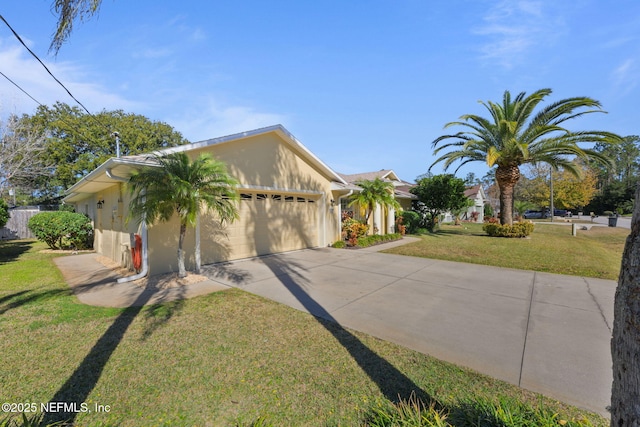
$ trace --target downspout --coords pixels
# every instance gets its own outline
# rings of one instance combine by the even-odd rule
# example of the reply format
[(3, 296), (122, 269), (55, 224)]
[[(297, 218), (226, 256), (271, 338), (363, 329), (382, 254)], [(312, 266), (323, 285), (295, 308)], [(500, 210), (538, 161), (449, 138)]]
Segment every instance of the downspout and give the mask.
[[(130, 276), (122, 277), (117, 279), (117, 283), (126, 283), (132, 281), (137, 280), (144, 277), (148, 274), (148, 239), (147, 226), (145, 221), (141, 221), (141, 229), (142, 251), (142, 264), (140, 272), (134, 275)], [(107, 176), (111, 179), (122, 182), (128, 182), (130, 179), (118, 176), (113, 174), (110, 168), (107, 168), (105, 171)]]

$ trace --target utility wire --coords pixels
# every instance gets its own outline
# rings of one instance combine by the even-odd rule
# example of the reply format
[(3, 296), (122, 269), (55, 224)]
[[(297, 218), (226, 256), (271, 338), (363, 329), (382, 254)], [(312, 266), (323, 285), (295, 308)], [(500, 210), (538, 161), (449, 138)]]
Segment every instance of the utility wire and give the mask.
[(88, 115), (92, 117), (97, 123), (104, 127), (107, 131), (112, 132), (109, 128), (98, 120), (70, 91), (58, 78), (56, 78), (46, 65), (43, 62), (25, 43), (19, 35), (11, 26), (0, 13), (0, 18), (6, 25), (17, 39), (27, 50), (44, 68), (47, 72), (68, 94), (72, 99), (86, 111)]
[(0, 70), (0, 75), (1, 75), (25, 94), (31, 99), (39, 105), (42, 106), (44, 106), (37, 100), (11, 79), (3, 73)]
[[(44, 105), (37, 100), (24, 89), (10, 78), (0, 71), (0, 75), (1, 75), (21, 91), (25, 94), (36, 103), (44, 108)], [(63, 123), (67, 125), (70, 129), (75, 131), (82, 139), (87, 139), (91, 141), (92, 137), (89, 137), (74, 124), (72, 124), (60, 117), (59, 120)]]

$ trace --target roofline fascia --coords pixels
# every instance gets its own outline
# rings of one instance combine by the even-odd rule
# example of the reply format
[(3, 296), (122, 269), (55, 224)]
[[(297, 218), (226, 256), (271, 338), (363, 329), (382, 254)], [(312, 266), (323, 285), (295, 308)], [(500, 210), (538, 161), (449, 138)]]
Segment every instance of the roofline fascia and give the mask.
[(118, 165), (145, 166), (153, 166), (152, 164), (124, 158), (119, 158), (111, 157), (104, 162), (99, 166), (88, 174), (83, 177), (73, 185), (66, 190), (65, 193), (67, 196), (73, 194), (75, 189), (82, 184), (89, 181), (105, 172), (105, 175), (107, 171)]

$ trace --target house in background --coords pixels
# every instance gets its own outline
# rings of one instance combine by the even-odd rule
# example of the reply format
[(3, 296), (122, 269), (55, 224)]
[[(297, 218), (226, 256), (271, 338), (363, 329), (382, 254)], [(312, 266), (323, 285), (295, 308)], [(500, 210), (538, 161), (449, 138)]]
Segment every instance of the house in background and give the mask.
[[(338, 174), (313, 154), (280, 124), (269, 127), (161, 150), (156, 153), (162, 155), (178, 152), (186, 152), (192, 160), (202, 153), (209, 153), (226, 164), (229, 174), (238, 180), (240, 197), (238, 204), (240, 218), (233, 223), (221, 225), (213, 215), (201, 215), (199, 228), (188, 228), (184, 245), (187, 270), (196, 266), (195, 248), (196, 241), (200, 241), (202, 265), (212, 263), (314, 247), (325, 247), (341, 238), (341, 208), (347, 204), (347, 197), (360, 189), (354, 182), (368, 175), (349, 181), (353, 176)], [(145, 227), (133, 220), (128, 221), (130, 197), (126, 185), (131, 174), (143, 167), (157, 165), (151, 155), (135, 155), (109, 159), (66, 191), (64, 202), (75, 206), (76, 212), (85, 213), (93, 220), (95, 231), (94, 247), (96, 252), (130, 268), (132, 264), (131, 248), (135, 245), (134, 234), (143, 236), (149, 275), (177, 271), (177, 255), (179, 223), (177, 218)], [(395, 224), (394, 211), (383, 215), (379, 208), (373, 220), (381, 225), (380, 232), (392, 232)], [(374, 173), (398, 186), (405, 184), (390, 170)], [(410, 194), (399, 190), (395, 193), (403, 206), (410, 207)]]
[[(394, 196), (401, 206), (403, 210), (411, 210), (411, 201), (418, 198), (408, 191), (412, 184), (406, 182), (400, 179), (393, 170), (379, 170), (381, 171), (368, 172), (348, 175), (344, 174), (339, 174), (348, 184), (347, 188), (352, 192), (356, 192), (360, 190), (357, 184), (360, 181), (372, 181), (378, 178), (386, 182), (391, 182), (394, 187)], [(395, 233), (395, 210), (392, 208), (385, 209), (379, 205), (377, 205), (369, 221), (370, 230), (379, 230), (380, 234)], [(340, 208), (341, 212), (350, 212), (354, 218), (364, 220), (364, 216), (362, 215), (358, 206), (349, 206), (350, 202), (349, 197), (342, 197)]]
[[(476, 222), (482, 222), (484, 219), (484, 205), (488, 203), (488, 199), (481, 184), (474, 185), (476, 186), (468, 187), (465, 191), (465, 196), (473, 201), (473, 205), (469, 207), (465, 213), (461, 217), (462, 220), (473, 220), (474, 216)], [(475, 216), (473, 213), (477, 213)]]

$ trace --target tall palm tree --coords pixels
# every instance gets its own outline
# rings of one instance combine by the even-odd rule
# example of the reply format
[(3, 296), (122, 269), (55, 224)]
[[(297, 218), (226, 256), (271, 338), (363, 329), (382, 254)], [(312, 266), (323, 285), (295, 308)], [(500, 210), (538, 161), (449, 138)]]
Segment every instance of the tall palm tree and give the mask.
[(183, 151), (163, 156), (154, 156), (158, 166), (149, 166), (132, 175), (129, 182), (129, 190), (133, 197), (130, 203), (130, 218), (141, 218), (146, 224), (151, 225), (158, 219), (163, 222), (170, 220), (176, 213), (180, 221), (178, 251), (178, 277), (186, 277), (183, 245), (187, 227), (195, 225), (201, 208), (212, 212), (219, 218), (220, 222), (233, 221), (239, 217), (235, 202), (239, 197), (236, 190), (237, 181), (228, 174), (225, 163), (215, 160), (210, 154), (203, 154), (193, 161)]
[(371, 213), (375, 210), (376, 204), (380, 205), (385, 211), (389, 208), (400, 209), (401, 206), (394, 196), (394, 187), (392, 183), (376, 177), (374, 180), (367, 180), (357, 181), (356, 184), (362, 189), (350, 197), (351, 201), (348, 206), (359, 205), (361, 210), (365, 215), (365, 222), (368, 223)]
[[(497, 166), (495, 176), (500, 192), (500, 220), (502, 224), (513, 224), (513, 190), (520, 177), (520, 166), (524, 164), (548, 163), (554, 170), (562, 168), (579, 177), (579, 170), (573, 161), (574, 157), (608, 163), (608, 158), (595, 150), (579, 148), (578, 143), (602, 143), (619, 142), (623, 138), (612, 133), (603, 131), (572, 131), (562, 126), (565, 121), (590, 113), (603, 112), (600, 102), (587, 97), (573, 97), (554, 102), (533, 115), (534, 111), (540, 102), (551, 93), (551, 89), (541, 89), (527, 96), (523, 91), (512, 100), (510, 91), (504, 91), (502, 105), (490, 102), (480, 102), (490, 113), (490, 119), (470, 114), (461, 116), (460, 121), (450, 122), (444, 127), (461, 126), (467, 128), (455, 134), (441, 136), (433, 141), (432, 146), (436, 155), (445, 149), (453, 149), (435, 160), (431, 167), (444, 160), (445, 170), (456, 161), (461, 161), (460, 167), (472, 161), (485, 161), (490, 168)], [(448, 142), (438, 146), (443, 140)]]

